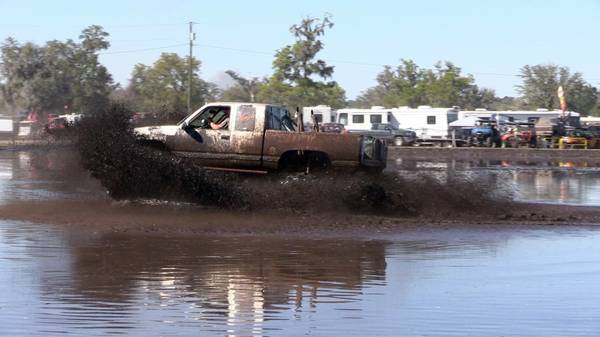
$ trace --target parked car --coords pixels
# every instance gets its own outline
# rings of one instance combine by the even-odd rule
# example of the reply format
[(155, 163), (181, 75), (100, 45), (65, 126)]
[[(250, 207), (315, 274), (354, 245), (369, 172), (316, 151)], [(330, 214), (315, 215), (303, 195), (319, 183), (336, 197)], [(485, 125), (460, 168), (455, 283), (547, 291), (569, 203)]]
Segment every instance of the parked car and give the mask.
[(417, 139), (415, 132), (411, 130), (399, 128), (391, 124), (387, 123), (373, 123), (370, 130), (360, 131), (352, 131), (355, 133), (372, 136), (380, 139), (384, 139), (391, 142), (394, 146), (406, 146), (414, 144)]
[(65, 137), (69, 135), (76, 124), (82, 118), (82, 114), (66, 114), (62, 115), (50, 114), (48, 116), (48, 122), (44, 126), (44, 130), (46, 135), (48, 135), (52, 138), (56, 139)]
[(236, 169), (243, 168), (274, 169), (331, 166), (352, 166), (381, 171), (386, 165), (387, 153), (385, 142), (370, 136), (346, 133), (342, 134), (319, 132), (298, 132), (295, 125), (301, 125), (301, 121), (294, 123), (287, 109), (283, 106), (251, 103), (210, 103), (195, 111), (178, 124), (135, 128), (134, 130), (142, 143), (162, 147), (177, 155), (191, 158), (201, 166)]
[(320, 132), (331, 133), (342, 133), (346, 132), (346, 131), (343, 124), (339, 123), (325, 123), (320, 125)]

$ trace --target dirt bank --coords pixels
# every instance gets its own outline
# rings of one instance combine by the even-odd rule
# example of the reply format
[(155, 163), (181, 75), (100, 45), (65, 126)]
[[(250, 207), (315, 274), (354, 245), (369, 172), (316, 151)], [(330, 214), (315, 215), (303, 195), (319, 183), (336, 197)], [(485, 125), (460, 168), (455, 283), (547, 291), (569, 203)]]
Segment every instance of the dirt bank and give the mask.
[(74, 227), (95, 232), (138, 233), (164, 235), (240, 235), (349, 236), (377, 236), (409, 230), (422, 229), (426, 230), (455, 227), (466, 228), (470, 227), (556, 225), (566, 226), (575, 225), (591, 225), (600, 224), (600, 210), (587, 207), (529, 204), (515, 204), (511, 211), (495, 215), (479, 214), (443, 213), (425, 216), (382, 216), (374, 215), (326, 212), (288, 211), (256, 212), (203, 208), (191, 205), (154, 203), (144, 204), (128, 202), (92, 201), (26, 201), (0, 205), (0, 219), (5, 219)]

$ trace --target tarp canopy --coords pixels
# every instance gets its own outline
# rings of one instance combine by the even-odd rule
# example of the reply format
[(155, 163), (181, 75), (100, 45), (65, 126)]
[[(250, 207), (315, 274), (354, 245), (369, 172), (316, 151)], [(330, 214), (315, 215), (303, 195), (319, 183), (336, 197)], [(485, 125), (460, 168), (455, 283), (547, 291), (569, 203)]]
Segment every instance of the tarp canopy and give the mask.
[(460, 119), (459, 119), (450, 123), (449, 124), (450, 127), (470, 127), (475, 126), (477, 121), (481, 119), (480, 118), (475, 116), (469, 116), (471, 117), (467, 117)]

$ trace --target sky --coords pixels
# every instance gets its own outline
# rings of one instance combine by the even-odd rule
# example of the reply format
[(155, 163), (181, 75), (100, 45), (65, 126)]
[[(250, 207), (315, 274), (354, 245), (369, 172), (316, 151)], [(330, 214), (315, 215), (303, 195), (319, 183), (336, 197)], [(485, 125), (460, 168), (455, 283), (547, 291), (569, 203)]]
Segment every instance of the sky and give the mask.
[(600, 70), (597, 66), (600, 52), (597, 38), (600, 26), (600, 0), (561, 1), (557, 0), (498, 0), (478, 1), (470, 0), (436, 1), (430, 0), (408, 1), (310, 0), (286, 1), (268, 0), (236, 1), (230, 0), (208, 1), (175, 0), (115, 1), (14, 1), (0, 0), (0, 39), (13, 37), (22, 42), (29, 41), (41, 44), (49, 40), (77, 39), (81, 30), (92, 24), (102, 25), (110, 35), (111, 47), (99, 58), (118, 82), (126, 86), (134, 65), (140, 63), (149, 65), (156, 61), (162, 52), (174, 52), (184, 56), (188, 53), (188, 22), (193, 21), (196, 34), (194, 56), (202, 61), (201, 76), (206, 80), (223, 82), (225, 70), (232, 69), (246, 76), (269, 76), (272, 72), (271, 66), (276, 50), (294, 42), (288, 28), (307, 16), (320, 17), (327, 13), (331, 14), (335, 25), (324, 37), (325, 48), (319, 56), (336, 67), (333, 79), (345, 87), (348, 98), (354, 98), (364, 90), (376, 84), (375, 78), (385, 65), (398, 65), (400, 59), (412, 59), (422, 67), (431, 68), (438, 60), (451, 61), (473, 76), (478, 86), (494, 89), (499, 96), (513, 96), (518, 94), (515, 86), (520, 84), (519, 69), (526, 64), (557, 64), (582, 73), (587, 81), (600, 87)]

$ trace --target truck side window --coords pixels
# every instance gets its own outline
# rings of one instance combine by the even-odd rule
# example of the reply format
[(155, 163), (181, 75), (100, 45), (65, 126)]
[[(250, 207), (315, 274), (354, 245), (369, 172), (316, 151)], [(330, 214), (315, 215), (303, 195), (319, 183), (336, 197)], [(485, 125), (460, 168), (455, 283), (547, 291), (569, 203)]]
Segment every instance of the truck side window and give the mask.
[(207, 108), (203, 111), (195, 118), (189, 123), (189, 126), (195, 129), (201, 128), (202, 129), (206, 129), (217, 128), (216, 125), (220, 125), (219, 129), (228, 129), (229, 125), (230, 107), (226, 106), (212, 106)]
[(280, 130), (282, 125), (281, 124), (280, 112), (279, 108), (271, 106), (267, 106), (266, 109), (266, 129), (271, 130)]
[(280, 130), (281, 128), (281, 120), (279, 114), (279, 110), (275, 108), (271, 107), (268, 107), (267, 114), (267, 120), (268, 124), (267, 125), (267, 129), (274, 130)]
[(286, 109), (282, 109), (281, 112), (281, 130), (287, 131), (289, 132), (294, 131), (296, 127), (289, 113)]
[(427, 124), (430, 125), (435, 125), (436, 123), (436, 116), (427, 116)]
[(254, 131), (255, 127), (255, 123), (256, 109), (253, 105), (241, 105), (238, 110), (236, 117), (235, 130), (238, 131)]

